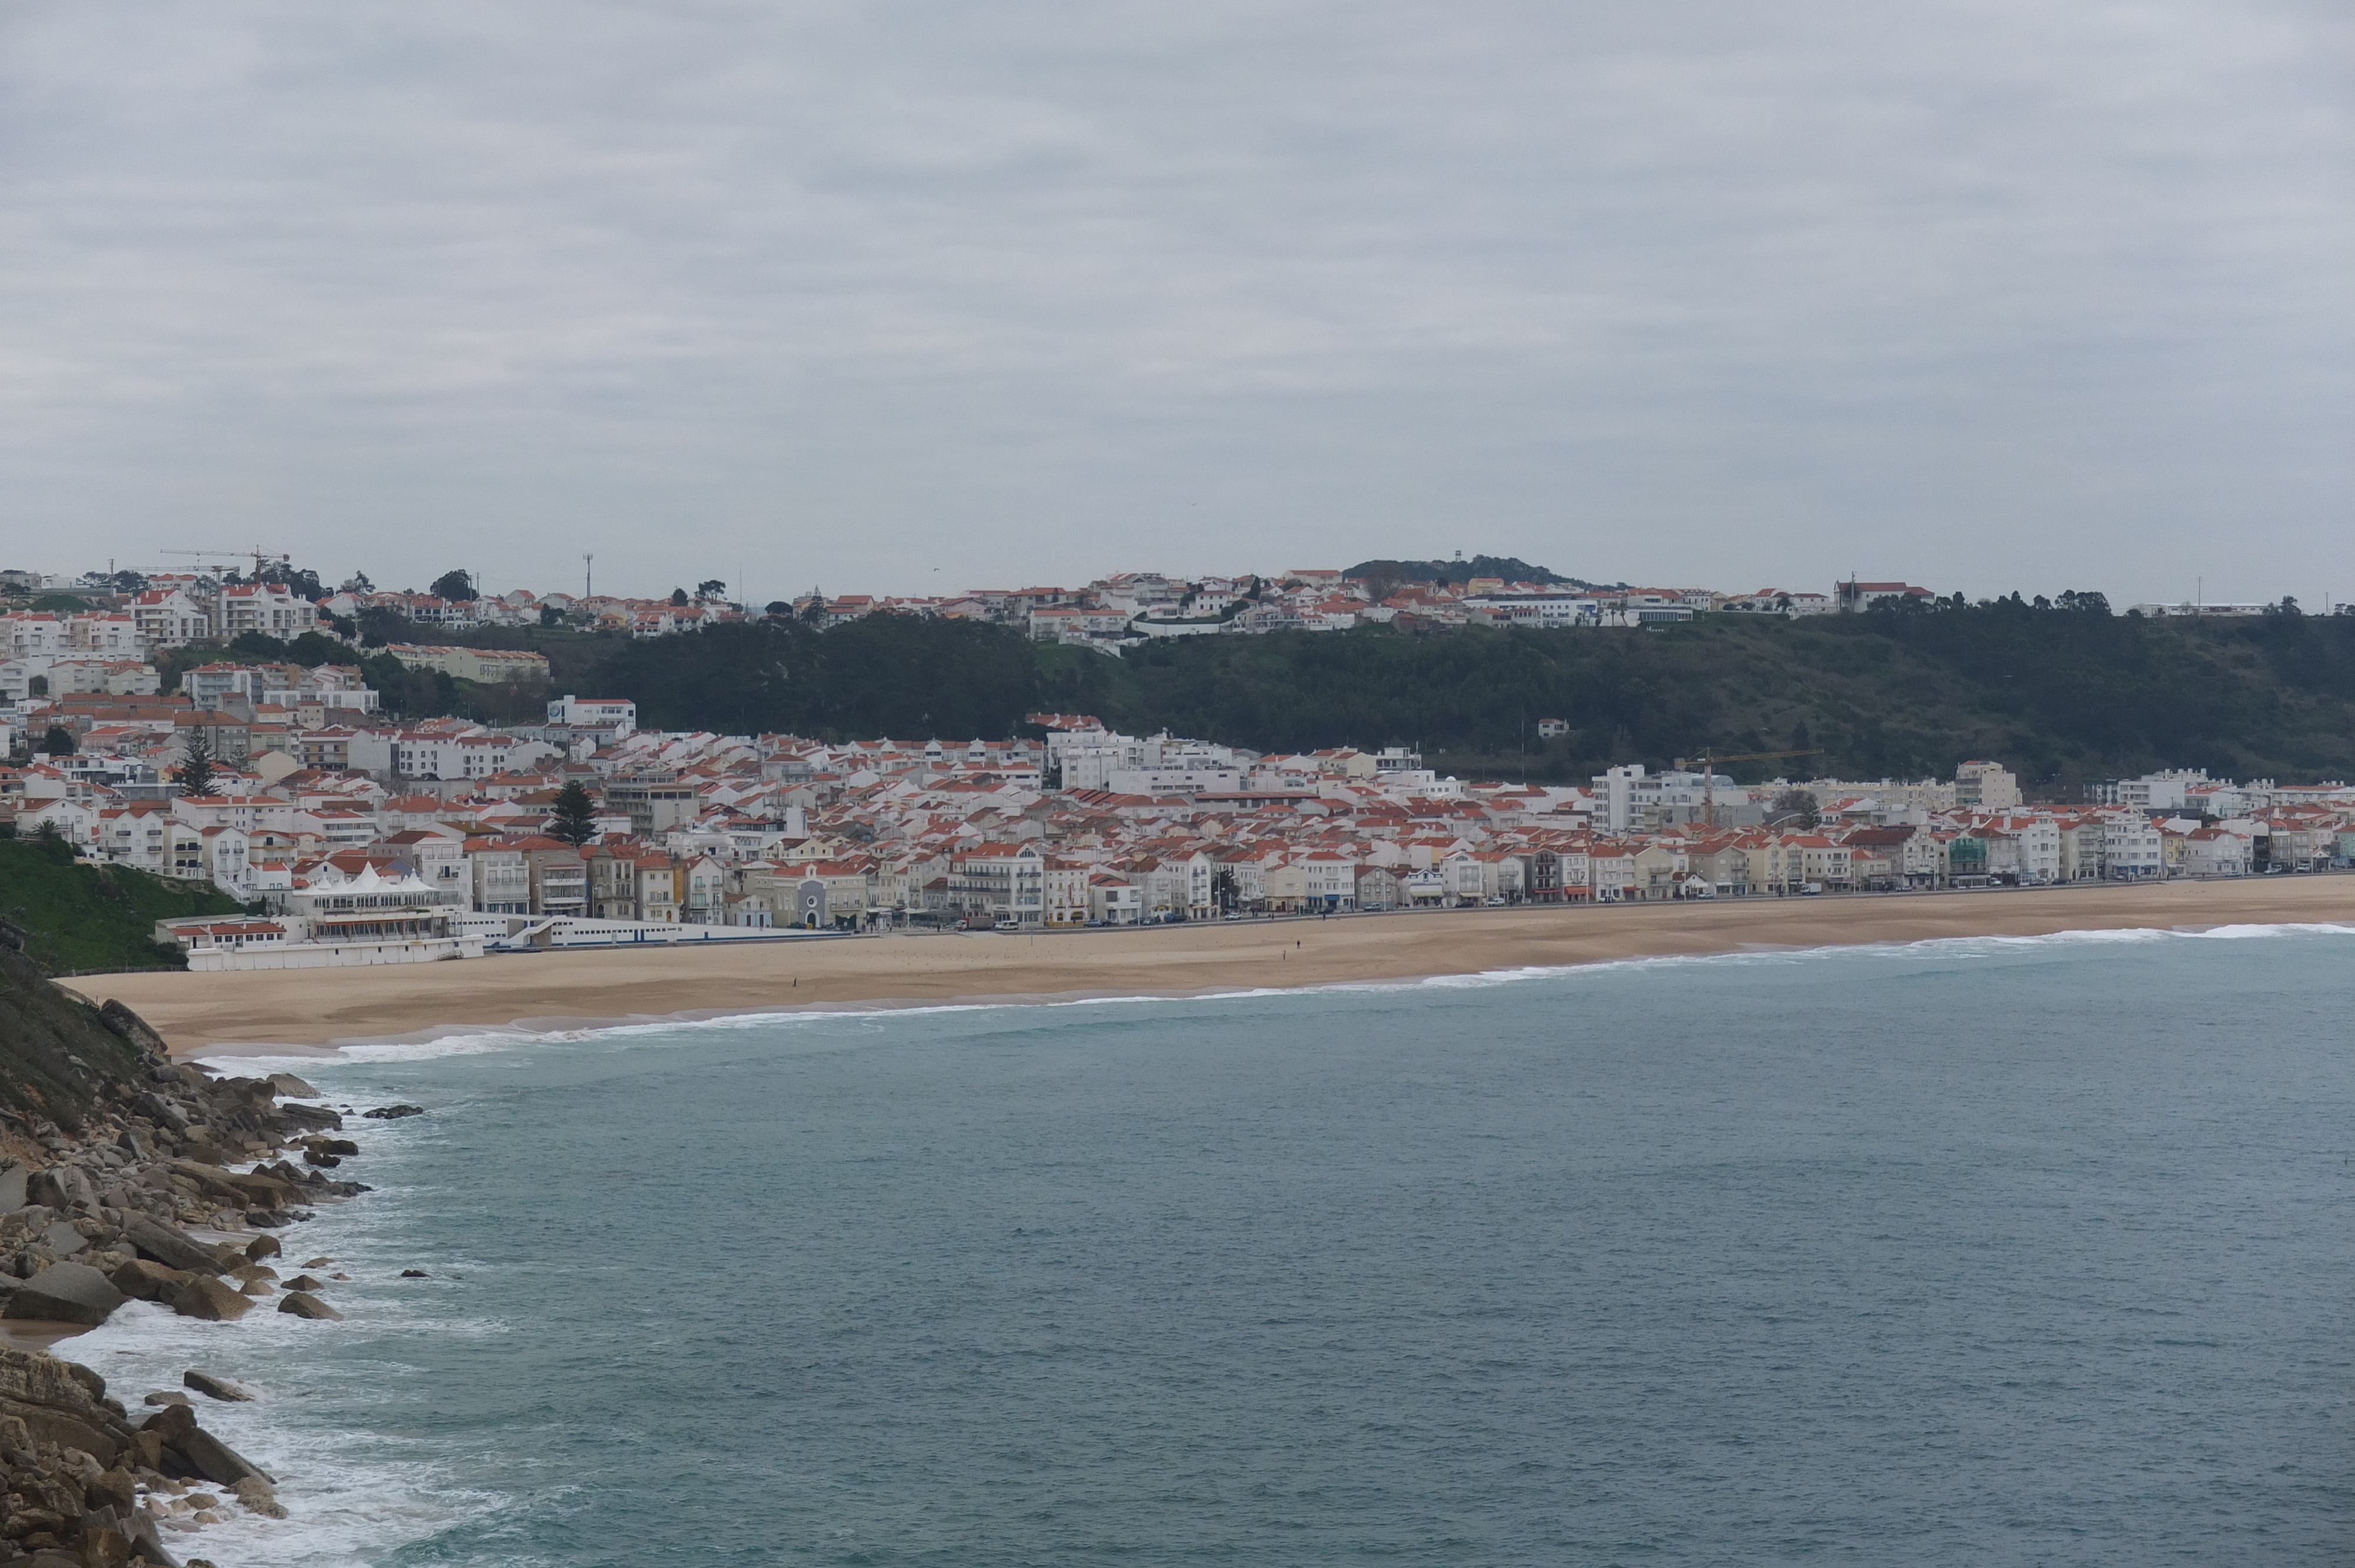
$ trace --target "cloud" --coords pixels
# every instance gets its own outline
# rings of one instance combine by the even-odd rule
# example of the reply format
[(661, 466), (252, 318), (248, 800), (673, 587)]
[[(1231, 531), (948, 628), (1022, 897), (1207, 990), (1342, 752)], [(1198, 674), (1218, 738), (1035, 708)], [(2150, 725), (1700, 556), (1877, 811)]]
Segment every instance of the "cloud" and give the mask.
[(1656, 5), (928, 4), (171, 3), (19, 5), (0, 34), (1, 473), (17, 549), (63, 569), (90, 548), (130, 559), (176, 538), (257, 535), (333, 570), (421, 580), (463, 557), (496, 581), (531, 583), (592, 546), (605, 581), (663, 588), (680, 575), (897, 589), (1154, 567), (1243, 569), (1413, 550), (1500, 548), (1597, 576), (1807, 585), (1852, 567), (1981, 591), (2082, 584), (2139, 599), (2200, 569), (2235, 593), (2320, 592), (2344, 566), (2353, 209), (2348, 20), (2318, 3)]

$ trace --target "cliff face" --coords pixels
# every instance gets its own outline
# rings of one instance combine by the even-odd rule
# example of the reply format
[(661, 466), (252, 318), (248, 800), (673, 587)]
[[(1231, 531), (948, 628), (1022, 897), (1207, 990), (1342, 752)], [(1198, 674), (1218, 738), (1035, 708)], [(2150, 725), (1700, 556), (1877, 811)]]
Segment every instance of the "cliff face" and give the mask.
[(0, 945), (0, 1111), (27, 1123), (51, 1122), (69, 1131), (80, 1128), (95, 1105), (127, 1087), (144, 1068), (148, 1053), (162, 1053), (162, 1044), (134, 1014), (114, 1003), (96, 1010), (54, 985), (37, 964), (5, 945)]

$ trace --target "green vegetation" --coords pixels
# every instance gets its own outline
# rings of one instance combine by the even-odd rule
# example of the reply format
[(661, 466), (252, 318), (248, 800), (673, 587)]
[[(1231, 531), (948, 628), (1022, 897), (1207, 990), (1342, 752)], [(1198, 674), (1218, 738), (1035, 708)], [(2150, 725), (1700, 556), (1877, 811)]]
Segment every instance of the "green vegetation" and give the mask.
[(207, 884), (183, 884), (128, 868), (79, 861), (69, 843), (52, 838), (0, 839), (0, 918), (24, 933), (26, 956), (56, 971), (182, 966), (186, 958), (176, 945), (159, 945), (152, 939), (154, 924), (160, 919), (239, 913), (243, 906)]
[[(1663, 766), (1702, 751), (1824, 747), (1805, 768), (1850, 777), (1945, 775), (1965, 758), (2000, 759), (2047, 797), (2067, 798), (2080, 780), (2177, 765), (2286, 781), (2355, 775), (2355, 616), (2307, 617), (2287, 603), (2264, 618), (2152, 620), (2112, 614), (2099, 595), (2063, 594), (2057, 602), (2009, 599), (1796, 620), (1721, 614), (1645, 631), (1469, 628), (1415, 636), (1371, 626), (1348, 632), (1173, 639), (1132, 645), (1123, 657), (1031, 642), (1017, 629), (881, 614), (828, 630), (786, 614), (661, 640), (541, 627), (443, 632), (400, 624), (388, 640), (532, 649), (549, 656), (554, 690), (634, 699), (645, 726), (742, 733), (784, 731), (827, 738), (1004, 736), (1034, 709), (1091, 713), (1134, 733), (1173, 732), (1270, 750), (1413, 743), (1437, 766), (1467, 776), (1582, 779), (1617, 762)], [(536, 688), (476, 687), (373, 653), (359, 662), (395, 715), (460, 714), (491, 722), (533, 722), (546, 695)], [(236, 657), (310, 659), (312, 638), (250, 651), (240, 638)], [(1470, 563), (1399, 563), (1419, 567), (1525, 567), (1484, 557)], [(1568, 735), (1540, 741), (1538, 724), (1563, 720)]]
[(1478, 555), (1467, 560), (1411, 560), (1380, 559), (1362, 562), (1345, 570), (1344, 576), (1368, 582), (1377, 588), (1411, 583), (1461, 584), (1475, 578), (1497, 578), (1508, 582), (1586, 586), (1582, 580), (1560, 575), (1544, 567), (1533, 566), (1518, 558)]
[(207, 731), (200, 728), (189, 728), (183, 741), (183, 761), (172, 773), (184, 796), (197, 797), (210, 795), (215, 771), (213, 749)]
[[(846, 737), (1007, 735), (1017, 730), (1042, 688), (1041, 649), (1014, 630), (968, 621), (878, 614), (826, 631), (800, 620), (773, 619), (660, 639), (611, 641), (606, 654), (574, 685), (559, 677), (559, 686), (586, 695), (628, 697), (638, 703), (642, 725), (740, 734), (770, 730)], [(1081, 656), (1109, 663), (1103, 654)]]
[(138, 1049), (126, 1035), (134, 1017), (118, 1007), (98, 1010), (50, 982), (37, 965), (0, 940), (0, 1110), (24, 1121), (51, 1120), (67, 1128), (78, 1128), (99, 1097), (134, 1078), (143, 1065)]
[(578, 849), (596, 834), (596, 804), (583, 785), (577, 780), (570, 780), (564, 784), (556, 798), (552, 818), (548, 830), (550, 835)]
[[(562, 688), (635, 699), (646, 726), (849, 737), (1001, 736), (1031, 709), (1089, 713), (1137, 734), (1162, 729), (1273, 751), (1406, 742), (1458, 773), (1578, 780), (1617, 762), (1665, 765), (1712, 745), (1730, 751), (1823, 747), (1822, 771), (1853, 777), (1943, 775), (1974, 756), (2001, 760), (2046, 794), (2067, 795), (2081, 779), (2175, 765), (2287, 780), (2355, 775), (2355, 617), (2307, 618), (2289, 606), (2264, 618), (2158, 621), (2111, 614), (2097, 595), (2068, 595), (2058, 605), (2008, 599), (1791, 620), (1723, 615), (1648, 630), (1465, 629), (1415, 637), (1372, 626), (1348, 632), (1175, 639), (1132, 646), (1122, 658), (1029, 642), (1013, 629), (880, 615), (827, 631), (781, 619), (655, 641), (595, 640)], [(1566, 721), (1568, 735), (1540, 742), (1540, 719)]]

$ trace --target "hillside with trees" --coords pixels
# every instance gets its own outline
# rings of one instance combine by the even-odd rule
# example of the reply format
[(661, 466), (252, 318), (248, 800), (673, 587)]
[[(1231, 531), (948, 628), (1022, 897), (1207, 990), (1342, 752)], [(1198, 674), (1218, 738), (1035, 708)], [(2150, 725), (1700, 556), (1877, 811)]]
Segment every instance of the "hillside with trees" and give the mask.
[[(1462, 629), (1415, 636), (1371, 626), (1347, 632), (1176, 639), (1135, 645), (1122, 657), (1031, 642), (1013, 629), (879, 614), (826, 632), (784, 618), (647, 641), (612, 640), (602, 658), (575, 658), (578, 689), (636, 700), (647, 726), (850, 737), (1004, 735), (1034, 709), (1092, 713), (1132, 732), (1171, 731), (1265, 750), (1407, 742), (1457, 772), (1579, 779), (1616, 762), (1665, 765), (1712, 745), (1725, 751), (1823, 747), (1822, 771), (1853, 777), (1944, 775), (1968, 757), (1998, 758), (2048, 793), (2068, 794), (2079, 780), (2176, 765), (2286, 780), (2355, 776), (2355, 616), (2307, 617), (2289, 605), (2264, 617), (2162, 621), (2112, 614), (2098, 595), (2070, 595), (2054, 603), (2018, 599), (1789, 620), (1723, 614), (1644, 630)], [(1565, 721), (1567, 735), (1540, 741), (1543, 719)]]
[[(2112, 613), (2099, 595), (2069, 593), (2051, 602), (2018, 597), (1790, 620), (1723, 614), (1644, 630), (1462, 628), (1415, 635), (1371, 626), (1344, 632), (1178, 638), (1133, 644), (1122, 657), (1031, 642), (1016, 628), (880, 614), (826, 630), (789, 614), (651, 641), (557, 626), (432, 634), (419, 639), (546, 652), (557, 691), (634, 699), (646, 726), (843, 738), (1004, 736), (1037, 709), (1091, 713), (1131, 732), (1171, 731), (1270, 751), (1407, 742), (1458, 774), (1575, 780), (1624, 761), (1659, 767), (1700, 751), (1824, 747), (1821, 770), (1850, 777), (1944, 775), (1967, 757), (2000, 759), (2049, 797), (2068, 797), (2080, 780), (2175, 765), (2287, 781), (2355, 776), (2355, 616), (2307, 617), (2287, 601), (2265, 616), (2161, 620)], [(491, 722), (530, 722), (546, 693), (458, 683), (364, 647), (360, 665), (399, 716), (456, 713)], [(321, 636), (287, 644), (241, 638), (229, 656), (350, 661), (350, 648)], [(1520, 567), (1486, 558), (1471, 563), (1398, 563), (1406, 567)], [(1568, 734), (1540, 740), (1540, 720), (1562, 720)]]

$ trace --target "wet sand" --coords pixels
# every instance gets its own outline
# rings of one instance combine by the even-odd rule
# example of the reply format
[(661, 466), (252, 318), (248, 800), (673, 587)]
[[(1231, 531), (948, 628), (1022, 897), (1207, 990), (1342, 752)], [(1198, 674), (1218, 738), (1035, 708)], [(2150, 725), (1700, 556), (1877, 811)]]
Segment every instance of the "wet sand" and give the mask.
[(2355, 876), (2326, 874), (2161, 885), (1569, 907), (1538, 906), (1220, 923), (1026, 936), (986, 932), (663, 948), (579, 950), (374, 969), (80, 976), (69, 984), (96, 1001), (117, 997), (148, 1019), (180, 1054), (233, 1044), (320, 1045), (493, 1027), (546, 1028), (855, 1004), (1047, 1001), (1086, 996), (1199, 994), (1204, 991), (1370, 981), (1647, 958), (1987, 936), (2040, 936), (2077, 929), (2195, 928), (2240, 924), (2355, 922)]

